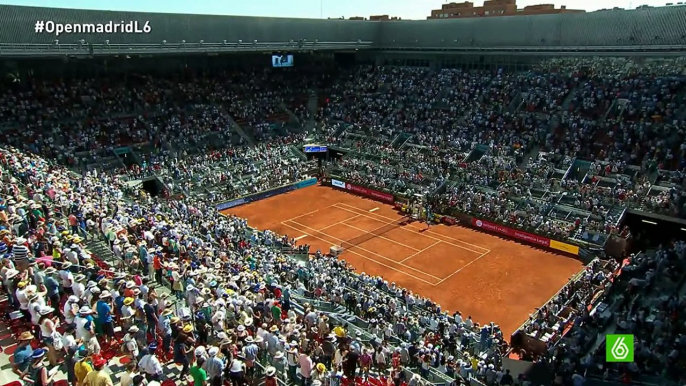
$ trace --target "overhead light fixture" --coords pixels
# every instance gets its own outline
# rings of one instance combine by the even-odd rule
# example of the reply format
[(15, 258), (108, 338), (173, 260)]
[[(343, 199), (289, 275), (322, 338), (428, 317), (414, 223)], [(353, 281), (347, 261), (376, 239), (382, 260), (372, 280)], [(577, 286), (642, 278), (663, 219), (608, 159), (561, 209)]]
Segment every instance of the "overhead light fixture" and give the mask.
[(686, 231), (686, 228), (681, 228), (682, 231)]
[(653, 225), (657, 225), (657, 223), (652, 221), (644, 220), (642, 220), (642, 222)]

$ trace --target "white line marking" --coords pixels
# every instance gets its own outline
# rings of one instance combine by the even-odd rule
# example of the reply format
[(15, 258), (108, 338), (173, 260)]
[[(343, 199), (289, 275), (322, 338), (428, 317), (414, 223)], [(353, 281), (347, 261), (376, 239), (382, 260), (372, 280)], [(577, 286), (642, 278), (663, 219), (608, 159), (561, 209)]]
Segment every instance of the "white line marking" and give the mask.
[(421, 250), (419, 250), (415, 253), (411, 255), (400, 261), (402, 263), (410, 259), (411, 258), (416, 256), (425, 251), (442, 242), (443, 241), (438, 241)]
[[(333, 227), (339, 225), (348, 225), (344, 223), (346, 222), (346, 221), (354, 219), (358, 217), (360, 217), (360, 215), (359, 214), (343, 220), (330, 225), (324, 227), (317, 230), (315, 231), (322, 231)], [(295, 223), (298, 223), (292, 220), (285, 220), (287, 221), (291, 221)], [(312, 229), (314, 228), (309, 228)]]
[[(422, 274), (426, 276), (434, 278), (441, 281), (442, 278), (434, 276), (413, 267), (406, 265), (394, 260), (359, 246), (354, 246), (350, 248), (356, 248), (372, 254), (384, 259)], [(290, 222), (294, 223), (299, 226), (309, 229), (316, 232), (320, 232), (318, 230), (299, 223), (291, 220)], [(344, 244), (346, 241), (324, 233), (327, 236)], [(349, 248), (345, 249), (348, 250)]]
[(319, 209), (309, 212), (306, 213), (292, 218), (293, 219), (295, 219), (307, 216), (315, 213), (319, 211)]
[(377, 208), (370, 209), (369, 212), (371, 213), (376, 211), (380, 209), (379, 207), (375, 207)]
[[(314, 210), (291, 218), (284, 221), (288, 221), (300, 218), (308, 215), (313, 214), (322, 210), (327, 209), (332, 207), (336, 207), (334, 203), (333, 205), (331, 205)], [(340, 209), (342, 208), (337, 208)]]
[(303, 235), (298, 237), (297, 237), (293, 240), (296, 240), (297, 241), (309, 236), (310, 235)]
[(466, 264), (451, 274), (443, 279), (442, 279), (437, 283), (433, 286), (437, 286), (449, 279), (453, 276), (482, 258), (487, 254), (490, 252), (486, 252), (477, 257), (477, 258)]
[[(430, 230), (426, 230), (425, 233), (427, 232), (433, 234), (438, 235), (457, 242), (476, 248), (480, 249), (484, 251), (490, 251), (489, 249), (476, 245), (448, 236)], [(362, 210), (358, 208), (351, 205), (340, 202), (332, 206), (342, 209), (346, 210), (337, 205), (343, 205), (353, 209)], [(383, 218), (387, 220), (395, 221), (395, 219), (379, 214), (373, 213), (373, 215), (379, 217)], [(414, 226), (410, 226), (416, 229)], [(481, 253), (480, 251), (476, 253)]]
[[(431, 231), (420, 231), (416, 228), (411, 226), (403, 226), (398, 228), (400, 229), (426, 237), (435, 241), (441, 241), (446, 244), (465, 250), (478, 254), (484, 253), (483, 251), (479, 251), (468, 248), (464, 246), (460, 245), (425, 234)], [(361, 214), (358, 212), (335, 206), (339, 209), (348, 211), (352, 213), (358, 214), (361, 216), (369, 218), (376, 221), (388, 224), (394, 223), (397, 219), (392, 222), (382, 220), (378, 218), (375, 218), (365, 214)], [(490, 250), (480, 247), (484, 251), (490, 252)], [(442, 237), (444, 235), (431, 232)], [(381, 216), (385, 218), (387, 217)], [(446, 237), (450, 239), (450, 237)]]
[[(393, 243), (404, 247), (415, 251), (420, 251), (420, 250), (414, 247), (409, 246), (383, 236), (377, 235), (376, 238), (382, 239)], [(362, 231), (366, 233), (372, 233), (365, 230), (346, 223), (342, 223), (341, 225), (344, 225), (348, 227)]]
[[(390, 269), (408, 276), (412, 278), (433, 286), (435, 286), (434, 284), (409, 273), (403, 271), (391, 266), (373, 259), (367, 256), (361, 254), (350, 249), (346, 249), (345, 251), (356, 255)], [(331, 242), (331, 241), (312, 235), (307, 235), (325, 242)], [(281, 224), (291, 228), (303, 232), (297, 228), (283, 222)]]

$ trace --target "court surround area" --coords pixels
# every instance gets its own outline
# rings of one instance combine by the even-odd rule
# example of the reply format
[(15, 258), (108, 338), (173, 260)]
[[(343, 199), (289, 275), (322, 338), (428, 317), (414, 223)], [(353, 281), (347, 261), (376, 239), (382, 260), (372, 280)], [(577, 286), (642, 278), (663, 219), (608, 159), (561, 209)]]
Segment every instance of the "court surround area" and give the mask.
[(472, 316), (475, 321), (485, 323), (492, 321), (499, 323), (506, 334), (510, 334), (528, 318), (530, 314), (552, 297), (573, 275), (583, 268), (580, 261), (461, 226), (434, 225), (429, 228), (422, 222), (397, 223), (404, 217), (390, 205), (363, 198), (327, 187), (313, 186), (224, 211), (248, 219), (250, 224), (260, 229), (269, 229), (296, 239), (301, 244), (310, 244), (313, 252), (318, 249), (327, 252), (332, 245), (342, 246), (345, 251), (338, 257), (351, 263), (359, 273), (363, 272), (383, 278), (439, 303), (444, 310), (461, 311), (464, 317)]

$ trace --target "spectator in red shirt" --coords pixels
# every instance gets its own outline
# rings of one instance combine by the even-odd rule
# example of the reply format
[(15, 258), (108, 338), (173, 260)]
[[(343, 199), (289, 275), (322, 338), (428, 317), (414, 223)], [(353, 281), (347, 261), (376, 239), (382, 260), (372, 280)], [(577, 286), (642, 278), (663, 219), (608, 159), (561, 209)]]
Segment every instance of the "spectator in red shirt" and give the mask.
[(78, 234), (78, 222), (77, 218), (74, 213), (71, 213), (68, 217), (68, 221), (71, 229), (71, 233), (75, 235)]

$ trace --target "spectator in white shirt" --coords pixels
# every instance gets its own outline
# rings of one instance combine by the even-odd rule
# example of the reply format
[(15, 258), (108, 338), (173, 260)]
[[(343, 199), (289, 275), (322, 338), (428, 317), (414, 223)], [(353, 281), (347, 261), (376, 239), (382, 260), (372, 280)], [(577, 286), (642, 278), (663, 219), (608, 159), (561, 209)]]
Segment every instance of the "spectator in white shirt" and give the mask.
[(137, 374), (138, 376), (137, 368), (137, 364), (135, 361), (129, 363), (125, 372), (122, 373), (120, 377), (120, 386), (133, 386), (133, 379)]

